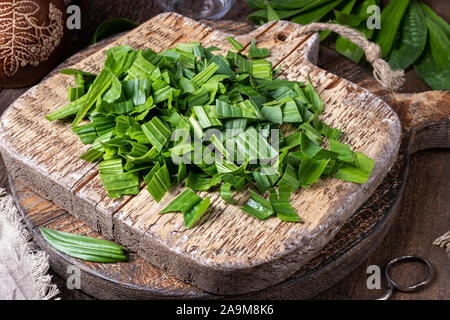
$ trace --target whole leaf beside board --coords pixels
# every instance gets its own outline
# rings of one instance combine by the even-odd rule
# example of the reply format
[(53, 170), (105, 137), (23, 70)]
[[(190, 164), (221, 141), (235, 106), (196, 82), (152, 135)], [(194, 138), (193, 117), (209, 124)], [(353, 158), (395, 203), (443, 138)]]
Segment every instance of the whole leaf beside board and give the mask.
[[(356, 0), (347, 1), (340, 11), (336, 10), (334, 10), (334, 11), (336, 18), (334, 21), (342, 24), (342, 23), (339, 18), (341, 17), (345, 19), (345, 16), (350, 14), (356, 2)], [(323, 31), (321, 32), (320, 33), (320, 39), (321, 41), (327, 38), (332, 32), (330, 31)]]
[[(342, 54), (357, 63), (359, 63), (364, 54), (363, 50), (349, 40), (339, 35), (336, 40), (336, 51)], [(354, 6), (350, 12), (354, 12), (352, 14), (363, 19), (361, 23), (353, 26), (359, 31), (364, 34), (367, 39), (371, 39), (375, 30), (369, 29), (364, 22), (368, 18), (367, 9), (371, 6), (376, 5), (376, 0), (364, 0), (358, 7), (353, 10)]]
[(393, 43), (395, 39), (398, 28), (402, 20), (404, 14), (409, 4), (410, 0), (396, 0), (390, 2), (382, 12), (381, 15), (381, 28), (377, 32), (375, 37), (375, 41), (380, 47), (382, 51), (382, 57), (387, 57), (391, 51)]
[(291, 194), (301, 188), (307, 188), (321, 178), (333, 177), (346, 181), (362, 184), (366, 182), (374, 166), (374, 161), (338, 141), (342, 132), (318, 120), (325, 107), (309, 78), (307, 83), (275, 79), (268, 48), (258, 48), (253, 38), (247, 56), (240, 52), (244, 47), (234, 39), (228, 38), (234, 49), (225, 55), (213, 53), (219, 48), (202, 46), (200, 42), (179, 43), (173, 48), (157, 53), (151, 50), (136, 50), (126, 46), (114, 47), (107, 51), (104, 69), (97, 75), (71, 69), (62, 72), (76, 76), (77, 96), (68, 105), (47, 115), (49, 121), (73, 117), (72, 129), (84, 144), (90, 144), (91, 148), (80, 157), (86, 161), (99, 162), (99, 173), (104, 187), (112, 198), (139, 194), (144, 181), (147, 190), (156, 202), (160, 202), (174, 184), (188, 188), (163, 209), (160, 213), (179, 212), (183, 214), (184, 225), (187, 230), (206, 217), (210, 204), (210, 197), (201, 198), (194, 191), (220, 191), (221, 199), (230, 204), (239, 205), (232, 192), (242, 192), (246, 187), (270, 194), (268, 201), (251, 190), (248, 202), (242, 207), (242, 211), (258, 219), (265, 219), (275, 215), (283, 221), (294, 222), (302, 221), (290, 204)]
[[(247, 18), (256, 23), (261, 24), (274, 20), (288, 20), (301, 24), (307, 24), (318, 21), (327, 22), (331, 21), (352, 27), (361, 32), (367, 39), (371, 39), (379, 45), (382, 51), (382, 55), (389, 63), (392, 69), (406, 69), (413, 66), (421, 78), (432, 88), (438, 90), (450, 89), (450, 80), (448, 76), (450, 70), (448, 45), (450, 37), (450, 25), (420, 0), (398, 0), (390, 1), (380, 14), (381, 28), (377, 29), (368, 25), (368, 18), (373, 22), (374, 8), (380, 5), (380, 0), (352, 0), (348, 1), (328, 0), (305, 1), (301, 0), (281, 1), (246, 0), (249, 6), (256, 10)], [(357, 63), (361, 62), (364, 53), (362, 49), (343, 37), (337, 36), (335, 46), (335, 50)], [(320, 35), (321, 41), (330, 37), (331, 31), (322, 31)]]
[(51, 245), (60, 251), (70, 256), (87, 261), (103, 263), (112, 263), (126, 261), (127, 258), (123, 251), (125, 248), (109, 241), (59, 231), (47, 228), (41, 227), (40, 230), (43, 236), (47, 241)]
[(400, 36), (401, 41), (399, 41), (394, 46), (388, 61), (392, 68), (397, 69), (405, 69), (412, 65), (422, 54), (427, 41), (427, 27), (424, 13), (420, 6), (416, 1), (412, 1), (402, 22)]

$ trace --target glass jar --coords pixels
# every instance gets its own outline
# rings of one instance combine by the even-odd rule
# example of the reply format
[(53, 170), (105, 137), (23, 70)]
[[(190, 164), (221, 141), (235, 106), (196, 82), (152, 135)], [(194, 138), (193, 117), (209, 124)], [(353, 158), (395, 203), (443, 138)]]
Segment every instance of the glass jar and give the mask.
[(182, 15), (195, 19), (219, 19), (223, 17), (229, 10), (232, 6), (235, 0), (158, 0), (160, 7), (165, 11), (177, 12)]

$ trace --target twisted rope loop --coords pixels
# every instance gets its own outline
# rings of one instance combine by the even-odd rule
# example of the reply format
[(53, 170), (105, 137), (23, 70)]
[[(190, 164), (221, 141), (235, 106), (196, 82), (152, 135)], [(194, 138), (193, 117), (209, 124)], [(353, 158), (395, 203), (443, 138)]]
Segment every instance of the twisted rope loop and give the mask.
[(295, 32), (291, 33), (287, 39), (289, 41), (309, 33), (329, 30), (334, 32), (349, 40), (363, 50), (368, 61), (373, 67), (373, 74), (376, 80), (386, 89), (395, 91), (401, 88), (404, 83), (404, 70), (392, 70), (387, 62), (381, 58), (382, 56), (382, 49), (376, 44), (371, 42), (361, 33), (353, 28), (331, 23), (311, 23), (311, 24), (300, 26)]

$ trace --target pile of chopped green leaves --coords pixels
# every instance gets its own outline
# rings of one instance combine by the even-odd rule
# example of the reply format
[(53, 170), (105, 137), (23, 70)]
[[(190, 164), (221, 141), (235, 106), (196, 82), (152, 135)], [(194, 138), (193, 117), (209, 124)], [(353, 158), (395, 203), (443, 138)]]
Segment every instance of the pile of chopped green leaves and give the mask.
[[(289, 20), (303, 25), (318, 21), (326, 22), (330, 21), (355, 28), (365, 35), (369, 39), (380, 45), (383, 57), (388, 61), (392, 69), (406, 69), (412, 66), (422, 79), (432, 88), (436, 90), (445, 90), (450, 89), (450, 25), (423, 2), (412, 0), (398, 0), (392, 1), (382, 10), (380, 18), (381, 28), (377, 30), (368, 28), (367, 21), (374, 13), (373, 6), (380, 6), (380, 0), (274, 0), (270, 1), (262, 0), (246, 0), (249, 6), (255, 10), (248, 18), (255, 23), (260, 24), (276, 20)], [(335, 50), (358, 64), (364, 56), (363, 50), (345, 38), (337, 36), (335, 43)], [(322, 41), (331, 35), (331, 31), (324, 31), (319, 34)]]
[[(280, 220), (296, 222), (302, 221), (290, 204), (291, 193), (302, 187), (308, 187), (320, 178), (331, 177), (362, 184), (367, 181), (375, 162), (360, 152), (353, 152), (348, 145), (339, 142), (340, 130), (332, 128), (318, 119), (323, 110), (323, 103), (310, 82), (306, 85), (300, 82), (275, 79), (271, 62), (265, 59), (271, 53), (266, 48), (257, 48), (253, 39), (248, 57), (239, 52), (244, 46), (230, 38), (234, 51), (228, 51), (226, 56), (216, 53), (219, 49), (215, 47), (204, 48), (199, 42), (181, 43), (174, 48), (157, 54), (151, 50), (135, 50), (127, 46), (118, 46), (108, 50), (104, 68), (98, 75), (74, 69), (66, 69), (62, 73), (75, 76), (77, 86), (69, 87), (68, 98), (71, 102), (64, 107), (47, 115), (49, 121), (73, 117), (72, 128), (84, 144), (90, 144), (91, 148), (80, 157), (86, 161), (99, 162), (99, 173), (109, 196), (115, 198), (139, 193), (142, 181), (155, 201), (159, 202), (172, 186), (184, 184), (187, 189), (160, 213), (183, 212), (185, 228), (190, 228), (204, 215), (210, 204), (210, 198), (202, 199), (193, 191), (219, 190), (223, 200), (231, 204), (238, 204), (232, 192), (240, 192), (249, 187), (260, 192), (250, 191), (250, 199), (241, 210), (261, 220), (277, 215)], [(230, 145), (242, 156), (239, 162), (227, 153)], [(203, 141), (208, 129), (217, 129), (208, 141)], [(277, 130), (284, 133), (275, 136), (275, 148), (270, 131)], [(174, 161), (173, 155), (184, 157), (191, 161)], [(205, 156), (196, 161), (195, 157), (199, 150)], [(180, 131), (187, 134), (173, 138), (174, 133)], [(267, 192), (270, 196), (267, 201), (262, 195)]]

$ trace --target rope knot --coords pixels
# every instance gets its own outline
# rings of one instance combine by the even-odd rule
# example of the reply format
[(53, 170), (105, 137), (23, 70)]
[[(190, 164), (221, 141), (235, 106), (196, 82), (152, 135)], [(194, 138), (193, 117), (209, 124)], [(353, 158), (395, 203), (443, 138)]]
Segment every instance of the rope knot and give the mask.
[(376, 61), (374, 60), (380, 59), (382, 55), (382, 53), (381, 49), (379, 45), (371, 42), (369, 42), (367, 49), (368, 50), (365, 50), (366, 57), (368, 62), (372, 64)]
[(392, 70), (387, 62), (380, 58), (378, 58), (372, 63), (373, 69), (373, 74), (376, 80), (386, 88), (386, 89), (395, 91), (400, 89), (404, 83), (405, 79), (404, 78), (404, 70)]
[(389, 90), (396, 90), (400, 89), (404, 82), (404, 70), (392, 70), (387, 62), (382, 59), (382, 51), (379, 45), (371, 42), (360, 32), (349, 27), (331, 23), (312, 23), (310, 24), (301, 26), (295, 31), (288, 36), (287, 41), (291, 41), (300, 36), (312, 32), (316, 32), (326, 30), (330, 30), (339, 34), (364, 50), (367, 60), (373, 67), (373, 73), (376, 80), (385, 88)]

